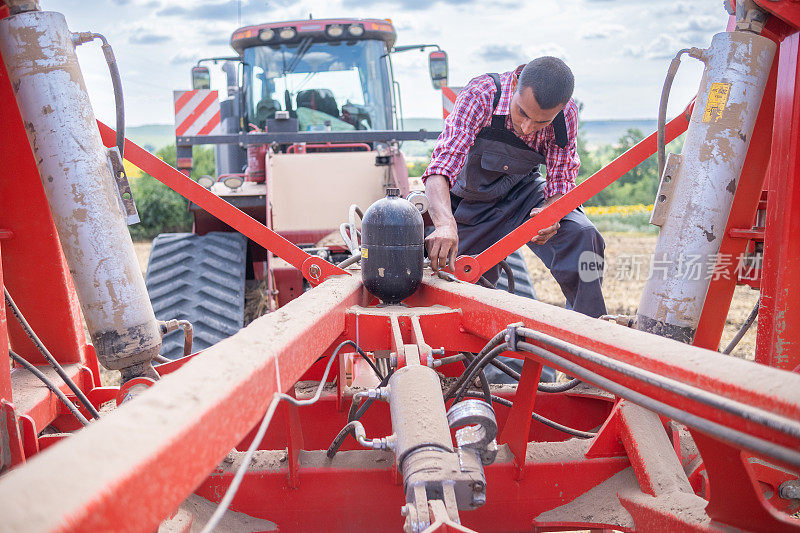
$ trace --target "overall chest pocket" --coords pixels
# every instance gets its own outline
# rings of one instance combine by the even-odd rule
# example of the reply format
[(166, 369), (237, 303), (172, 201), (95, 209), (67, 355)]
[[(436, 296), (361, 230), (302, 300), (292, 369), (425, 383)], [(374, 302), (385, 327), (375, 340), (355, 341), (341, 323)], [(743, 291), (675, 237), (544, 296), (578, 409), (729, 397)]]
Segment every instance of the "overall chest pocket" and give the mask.
[(470, 154), (470, 160), (464, 176), (464, 191), (458, 193), (461, 197), (475, 201), (493, 201), (502, 197), (518, 183), (533, 172), (538, 170), (541, 155), (534, 152), (530, 154), (520, 154), (504, 153), (497, 151), (486, 150), (481, 153)]

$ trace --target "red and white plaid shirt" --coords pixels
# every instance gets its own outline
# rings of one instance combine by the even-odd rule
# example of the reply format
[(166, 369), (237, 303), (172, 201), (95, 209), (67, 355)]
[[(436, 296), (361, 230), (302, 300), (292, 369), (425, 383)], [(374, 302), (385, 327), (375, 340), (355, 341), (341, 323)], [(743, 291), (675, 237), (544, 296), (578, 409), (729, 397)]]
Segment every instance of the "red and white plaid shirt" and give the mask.
[[(422, 177), (423, 183), (429, 175), (446, 175), (452, 187), (465, 164), (467, 154), (480, 130), (490, 125), (491, 121), (493, 100), (496, 89), (493, 79), (488, 75), (481, 75), (471, 80), (458, 95), (451, 114), (447, 117), (428, 166)], [(580, 166), (580, 161), (577, 151), (578, 109), (572, 98), (564, 108), (568, 142), (564, 149), (556, 145), (553, 124), (529, 135), (517, 136), (533, 149), (545, 155), (547, 174), (543, 194), (546, 199), (558, 193), (566, 193), (574, 187)], [(506, 127), (513, 132), (510, 115), (510, 101), (523, 65), (515, 70), (500, 74), (501, 96), (495, 114), (508, 116)]]

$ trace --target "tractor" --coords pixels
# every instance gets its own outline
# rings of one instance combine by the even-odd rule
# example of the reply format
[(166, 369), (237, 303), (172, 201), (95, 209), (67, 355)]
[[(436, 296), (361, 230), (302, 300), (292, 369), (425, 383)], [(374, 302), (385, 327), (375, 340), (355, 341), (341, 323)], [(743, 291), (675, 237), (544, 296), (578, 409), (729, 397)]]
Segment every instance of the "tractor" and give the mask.
[[(215, 145), (216, 176), (196, 176), (201, 185), (311, 254), (335, 263), (345, 260), (357, 249), (359, 207), (365, 208), (383, 196), (387, 187), (398, 187), (404, 197), (423, 187), (418, 180), (410, 179), (401, 143), (436, 138), (439, 132), (404, 131), (399, 85), (393, 77), (392, 56), (400, 52), (436, 48), (429, 55), (430, 78), (435, 90), (448, 84), (447, 54), (436, 45), (395, 46), (397, 34), (390, 20), (348, 18), (289, 21), (242, 27), (233, 33), (230, 41), (236, 56), (201, 59), (191, 70), (192, 91), (174, 91), (177, 167), (190, 176), (192, 169), (192, 145)], [(153, 242), (145, 280), (158, 319), (180, 318), (194, 324), (194, 348), (204, 349), (237, 332), (253, 316), (276, 309), (302, 294), (309, 286), (298, 269), (274, 257), (265, 249), (190, 201), (194, 232), (161, 234)], [(521, 252), (515, 252), (508, 258), (512, 292), (528, 297), (536, 296)], [(227, 98), (219, 102), (216, 91), (212, 91), (208, 62), (221, 63), (227, 80)], [(161, 353), (171, 359), (182, 355), (184, 338), (177, 330), (166, 335)], [(510, 288), (505, 269), (497, 287)], [(261, 301), (251, 305), (246, 293)], [(425, 197), (418, 196), (419, 207), (423, 207)]]

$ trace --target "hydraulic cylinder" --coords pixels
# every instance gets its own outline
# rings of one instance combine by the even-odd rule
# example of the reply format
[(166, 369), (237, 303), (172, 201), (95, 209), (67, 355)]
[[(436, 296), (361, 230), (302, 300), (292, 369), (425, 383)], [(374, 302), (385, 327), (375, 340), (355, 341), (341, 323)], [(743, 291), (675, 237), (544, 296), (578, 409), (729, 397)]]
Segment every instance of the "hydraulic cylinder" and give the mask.
[[(693, 340), (719, 253), (725, 230), (776, 49), (773, 40), (749, 32), (736, 31), (716, 34), (709, 48), (703, 51), (700, 58), (706, 64), (681, 155), (670, 154), (662, 176), (651, 221), (660, 228), (651, 270), (638, 309), (637, 328), (688, 343)], [(739, 258), (721, 258), (735, 261)]]
[(124, 377), (151, 372), (150, 361), (160, 350), (161, 336), (134, 250), (106, 149), (103, 145), (75, 52), (72, 35), (62, 14), (54, 12), (30, 11), (16, 14), (0, 21), (0, 49), (11, 80), (59, 237), (98, 359), (106, 368), (123, 370)]

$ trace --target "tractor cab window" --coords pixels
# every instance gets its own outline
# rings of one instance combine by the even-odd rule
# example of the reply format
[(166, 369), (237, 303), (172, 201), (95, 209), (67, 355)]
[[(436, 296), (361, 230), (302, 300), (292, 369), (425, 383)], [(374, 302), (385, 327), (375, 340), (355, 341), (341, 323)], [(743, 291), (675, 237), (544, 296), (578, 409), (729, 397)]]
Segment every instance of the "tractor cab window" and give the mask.
[(375, 40), (361, 40), (326, 42), (313, 42), (307, 40), (295, 44), (258, 46), (246, 49), (244, 53), (248, 116), (249, 122), (263, 129), (267, 119), (274, 118), (277, 111), (287, 111), (298, 120), (300, 131), (311, 131), (371, 129), (390, 129), (390, 90), (385, 59), (386, 49), (383, 42)]

